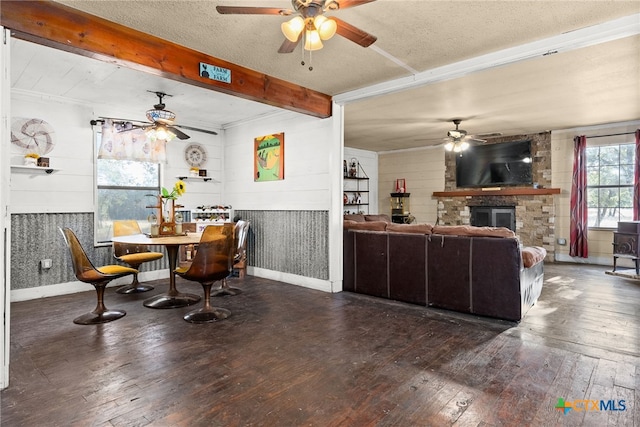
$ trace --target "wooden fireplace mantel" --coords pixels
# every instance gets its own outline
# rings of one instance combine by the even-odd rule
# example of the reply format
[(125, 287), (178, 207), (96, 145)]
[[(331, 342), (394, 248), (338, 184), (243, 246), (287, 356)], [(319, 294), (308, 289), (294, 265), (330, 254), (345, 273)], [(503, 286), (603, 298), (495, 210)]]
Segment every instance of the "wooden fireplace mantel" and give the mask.
[(523, 187), (521, 188), (511, 188), (489, 189), (481, 190), (483, 189), (470, 189), (450, 191), (433, 192), (433, 197), (456, 197), (479, 196), (508, 196), (531, 195), (546, 195), (561, 194), (561, 188), (541, 188)]

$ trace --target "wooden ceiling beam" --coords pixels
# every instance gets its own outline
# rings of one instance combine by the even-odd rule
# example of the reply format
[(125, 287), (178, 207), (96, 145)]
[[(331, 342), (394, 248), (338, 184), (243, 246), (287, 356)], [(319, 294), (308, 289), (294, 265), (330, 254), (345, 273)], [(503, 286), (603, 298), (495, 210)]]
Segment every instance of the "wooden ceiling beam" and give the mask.
[[(167, 78), (223, 93), (321, 118), (331, 117), (332, 111), (332, 100), (330, 96), (205, 54), (51, 1), (3, 1), (0, 10), (0, 24), (12, 31), (12, 35), (18, 38), (130, 68), (140, 70)], [(231, 70), (231, 84), (200, 76), (200, 62)]]

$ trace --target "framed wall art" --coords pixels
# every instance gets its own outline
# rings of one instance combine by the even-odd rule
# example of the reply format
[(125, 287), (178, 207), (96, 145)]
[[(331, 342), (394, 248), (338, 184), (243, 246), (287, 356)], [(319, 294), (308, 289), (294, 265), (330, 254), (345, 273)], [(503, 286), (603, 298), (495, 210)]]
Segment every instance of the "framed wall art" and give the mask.
[(258, 182), (267, 181), (284, 180), (284, 133), (278, 133), (255, 138), (254, 141), (254, 181)]

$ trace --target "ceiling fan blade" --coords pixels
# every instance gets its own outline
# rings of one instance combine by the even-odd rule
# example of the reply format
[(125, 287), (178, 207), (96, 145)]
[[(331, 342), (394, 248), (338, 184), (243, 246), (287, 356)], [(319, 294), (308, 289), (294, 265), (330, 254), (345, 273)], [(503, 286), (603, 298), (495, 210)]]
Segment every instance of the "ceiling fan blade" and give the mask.
[(340, 10), (361, 5), (373, 2), (374, 0), (340, 0), (339, 4), (339, 8)]
[(294, 11), (287, 9), (272, 8), (262, 7), (253, 7), (231, 6), (216, 6), (216, 10), (221, 14), (251, 14), (274, 15), (279, 15), (286, 16), (291, 15)]
[(500, 132), (495, 132), (491, 133), (487, 133), (483, 134), (475, 135), (475, 137), (482, 138), (489, 138), (501, 136), (504, 135)]
[(200, 132), (214, 135), (218, 135), (218, 133), (214, 131), (198, 128), (182, 125), (174, 125), (174, 127), (178, 127), (178, 128), (196, 131)]
[(286, 38), (280, 47), (278, 51), (278, 53), (289, 53), (293, 52), (299, 43), (302, 37), (302, 32), (298, 37), (297, 41), (293, 42), (292, 42)]
[(358, 44), (363, 47), (367, 47), (374, 43), (377, 39), (377, 37), (362, 30), (338, 18), (333, 16), (330, 18), (337, 22), (337, 33), (342, 36)]
[(465, 138), (466, 141), (476, 143), (485, 143), (488, 141), (481, 139), (472, 136), (470, 137)]
[(174, 134), (178, 139), (183, 140), (188, 139), (191, 137), (181, 131), (175, 127), (171, 126), (173, 127), (168, 127), (167, 130), (170, 133)]

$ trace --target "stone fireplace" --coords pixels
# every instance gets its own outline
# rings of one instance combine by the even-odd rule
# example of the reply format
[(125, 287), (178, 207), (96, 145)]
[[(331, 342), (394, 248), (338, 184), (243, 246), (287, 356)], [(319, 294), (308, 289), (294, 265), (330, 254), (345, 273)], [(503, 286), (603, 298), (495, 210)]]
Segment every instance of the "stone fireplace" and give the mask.
[[(555, 221), (554, 194), (558, 194), (559, 190), (550, 188), (551, 182), (551, 132), (489, 139), (487, 143), (496, 143), (514, 140), (530, 139), (532, 142), (533, 180), (538, 183), (538, 188), (528, 187), (511, 187), (484, 189), (460, 189), (456, 187), (455, 153), (446, 153), (445, 191), (433, 193), (438, 201), (438, 225), (472, 225), (478, 215), (485, 219), (495, 214), (491, 211), (487, 214), (487, 208), (502, 209), (509, 208), (513, 213), (513, 219), (509, 220), (513, 228), (524, 246), (543, 246), (547, 251), (547, 261), (553, 261), (555, 256)], [(492, 226), (506, 226), (502, 223)], [(501, 221), (505, 220), (505, 216), (500, 216)]]

